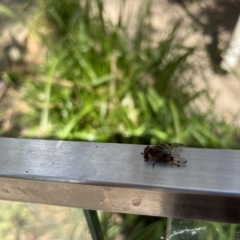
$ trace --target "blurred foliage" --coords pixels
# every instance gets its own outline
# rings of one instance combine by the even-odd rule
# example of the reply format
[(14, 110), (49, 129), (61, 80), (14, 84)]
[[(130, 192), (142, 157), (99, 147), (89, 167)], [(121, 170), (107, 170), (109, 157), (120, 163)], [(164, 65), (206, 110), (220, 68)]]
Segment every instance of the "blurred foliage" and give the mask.
[(105, 234), (105, 239), (111, 240), (118, 239), (138, 240), (151, 239), (151, 240), (158, 239), (161, 237), (165, 238), (166, 234), (167, 220), (166, 218), (146, 216), (137, 215), (129, 214), (123, 214), (104, 212), (99, 212), (99, 214), (102, 225), (103, 231)]
[(0, 225), (0, 239), (14, 240), (15, 239), (64, 239), (91, 239), (82, 210), (74, 208), (70, 208), (53, 206), (32, 204), (12, 202), (6, 201), (0, 201), (1, 210)]
[[(143, 1), (142, 5), (137, 16), (138, 21), (133, 32), (130, 36), (127, 26), (130, 22), (123, 19), (125, 2), (121, 0), (120, 12), (116, 24), (106, 18), (102, 0), (88, 1), (72, 1), (64, 3), (53, 0), (47, 1), (39, 1), (38, 17), (35, 23), (38, 35), (47, 49), (46, 63), (39, 67), (36, 75), (26, 79), (26, 86), (23, 99), (28, 103), (28, 112), (22, 115), (21, 121), (24, 126), (24, 136), (76, 140), (137, 143), (181, 142), (188, 146), (221, 147), (235, 147), (234, 128), (229, 126), (222, 120), (218, 120), (214, 115), (213, 101), (209, 97), (207, 85), (205, 90), (198, 90), (194, 83), (193, 78), (200, 69), (189, 60), (196, 49), (184, 46), (184, 40), (176, 36), (180, 24), (176, 24), (165, 39), (155, 31), (151, 22), (151, 1)], [(204, 105), (204, 110), (200, 111), (195, 102)]]
[(12, 19), (13, 19), (18, 22), (24, 23), (24, 21), (13, 11), (5, 6), (1, 4), (0, 5), (0, 13), (2, 12), (3, 14), (11, 18)]

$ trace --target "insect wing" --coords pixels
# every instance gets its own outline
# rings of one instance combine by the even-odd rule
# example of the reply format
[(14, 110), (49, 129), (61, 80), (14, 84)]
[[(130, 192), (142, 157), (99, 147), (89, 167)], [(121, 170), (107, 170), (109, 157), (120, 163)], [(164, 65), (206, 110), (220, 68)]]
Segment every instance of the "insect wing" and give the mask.
[(170, 155), (171, 155), (171, 149), (165, 148), (164, 148), (161, 150), (165, 153), (163, 154)]
[(173, 144), (168, 143), (166, 144), (161, 144), (157, 146), (160, 148), (165, 149), (169, 149), (181, 147), (183, 146), (183, 144), (177, 143), (171, 143)]
[(184, 164), (187, 163), (187, 160), (181, 159), (177, 156), (175, 156), (171, 155), (171, 162), (174, 164), (179, 166)]
[(162, 144), (158, 145), (159, 150), (163, 151), (165, 154), (169, 155), (173, 152), (170, 151), (174, 148), (177, 148), (182, 146), (184, 145), (179, 143), (175, 143), (171, 144), (170, 143), (166, 144)]

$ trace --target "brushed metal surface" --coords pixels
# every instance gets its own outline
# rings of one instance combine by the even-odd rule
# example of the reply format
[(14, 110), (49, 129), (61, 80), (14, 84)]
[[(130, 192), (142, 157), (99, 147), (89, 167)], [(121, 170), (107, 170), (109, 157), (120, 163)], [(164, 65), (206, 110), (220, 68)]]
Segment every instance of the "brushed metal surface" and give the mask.
[(67, 206), (121, 212), (170, 217), (240, 223), (240, 151), (234, 150), (183, 148), (179, 150), (180, 157), (189, 160), (187, 164), (181, 167), (164, 163), (158, 163), (152, 169), (152, 162), (144, 162), (143, 157), (140, 153), (145, 146), (139, 145), (96, 143), (60, 141), (0, 138), (0, 199)]

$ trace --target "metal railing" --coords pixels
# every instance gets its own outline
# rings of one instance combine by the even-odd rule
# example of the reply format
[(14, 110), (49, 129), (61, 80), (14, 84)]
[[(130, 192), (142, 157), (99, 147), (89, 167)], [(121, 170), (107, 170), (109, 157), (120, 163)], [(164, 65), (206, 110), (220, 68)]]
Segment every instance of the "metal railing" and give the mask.
[(205, 220), (235, 223), (240, 223), (240, 150), (222, 150), (187, 148), (183, 148), (179, 154), (181, 158), (188, 160), (187, 165), (179, 167), (171, 164), (157, 163), (153, 169), (151, 162), (144, 162), (143, 157), (140, 153), (143, 149), (144, 145), (117, 144), (42, 140), (0, 138), (0, 199), (7, 200), (75, 207), (86, 209), (99, 210), (178, 218)]

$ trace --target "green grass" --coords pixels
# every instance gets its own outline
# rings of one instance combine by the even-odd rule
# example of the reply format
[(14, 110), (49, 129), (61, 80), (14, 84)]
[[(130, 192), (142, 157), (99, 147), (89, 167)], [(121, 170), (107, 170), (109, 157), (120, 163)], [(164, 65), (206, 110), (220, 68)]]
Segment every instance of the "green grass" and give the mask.
[(0, 5), (0, 13), (2, 13), (12, 19), (13, 19), (18, 22), (23, 23), (25, 22), (15, 13), (10, 9), (5, 6), (1, 4)]
[[(213, 101), (209, 98), (208, 89), (199, 91), (192, 80), (196, 73), (202, 71), (197, 66), (191, 63), (190, 57), (194, 54), (195, 48), (186, 47), (183, 43), (185, 39), (180, 39), (177, 35), (179, 24), (175, 25), (169, 32), (168, 37), (163, 38), (154, 29), (151, 22), (151, 1), (144, 2), (137, 16), (138, 22), (134, 33), (129, 36), (128, 21), (123, 19), (124, 3), (122, 4), (118, 20), (115, 24), (105, 17), (103, 4), (102, 0), (84, 1), (79, 5), (77, 0), (63, 4), (53, 0), (49, 1), (40, 1), (38, 7), (38, 17), (35, 21), (35, 31), (42, 40), (42, 45), (48, 49), (45, 61), (36, 71), (36, 75), (25, 79), (25, 90), (24, 99), (30, 106), (28, 113), (22, 115), (21, 120), (25, 129), (25, 137), (36, 137), (75, 140), (138, 143), (181, 142), (188, 146), (194, 146), (228, 148), (236, 148), (237, 144), (233, 135), (235, 128), (229, 126), (222, 120), (217, 120), (214, 114)], [(195, 100), (203, 102), (207, 106), (204, 111), (200, 111), (194, 104)]]

